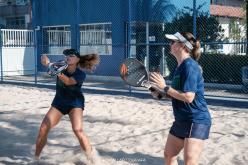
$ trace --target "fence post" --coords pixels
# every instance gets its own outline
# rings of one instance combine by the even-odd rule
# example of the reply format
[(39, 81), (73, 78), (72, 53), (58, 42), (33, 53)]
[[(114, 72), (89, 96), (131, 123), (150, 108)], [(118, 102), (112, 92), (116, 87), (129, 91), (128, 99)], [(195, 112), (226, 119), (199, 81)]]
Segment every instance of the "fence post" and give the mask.
[[(130, 48), (131, 50), (131, 2), (132, 1), (128, 0), (128, 19), (126, 28), (127, 32), (127, 48), (126, 46), (127, 50), (127, 53), (126, 58), (129, 58), (131, 55)], [(128, 89), (130, 94), (132, 93), (132, 89), (130, 85), (129, 85)]]
[(146, 22), (146, 54), (145, 63), (144, 61), (146, 68), (147, 66), (148, 70), (150, 69), (149, 66), (149, 22)]
[(80, 10), (79, 10), (81, 6), (80, 5), (80, 0), (77, 0), (76, 3), (76, 24), (75, 22), (76, 26), (75, 24), (76, 28), (75, 26), (76, 34), (76, 48), (80, 53), (80, 31), (79, 22), (80, 22), (79, 18), (80, 14)]
[(40, 29), (40, 26), (38, 26), (34, 29), (33, 34), (34, 32), (34, 53), (35, 67), (35, 84), (37, 84), (38, 69), (38, 62), (37, 59), (38, 61), (37, 55), (38, 57), (38, 35), (37, 34)]
[(196, 27), (197, 29), (196, 24), (197, 10), (196, 9), (196, 0), (193, 0), (193, 34), (196, 38)]
[(3, 44), (2, 39), (2, 32), (0, 28), (0, 61), (1, 61), (0, 65), (1, 69), (0, 67), (1, 71), (1, 83), (3, 80), (3, 64), (2, 51), (2, 44), (3, 46), (2, 42)]
[(40, 26), (37, 26), (37, 22), (36, 18), (38, 13), (37, 14), (38, 10), (37, 12), (38, 9), (37, 6), (38, 8), (37, 4), (38, 6), (37, 0), (33, 0), (32, 3), (32, 9), (33, 17), (32, 21), (33, 33), (33, 40), (34, 52), (35, 68), (35, 84), (37, 84), (37, 79), (38, 67), (37, 69), (38, 65), (37, 67), (38, 61), (37, 63), (38, 48), (38, 44), (37, 46), (38, 42), (37, 34), (36, 30), (40, 30)]
[(248, 55), (248, 2), (246, 1), (245, 0), (246, 6), (246, 55)]

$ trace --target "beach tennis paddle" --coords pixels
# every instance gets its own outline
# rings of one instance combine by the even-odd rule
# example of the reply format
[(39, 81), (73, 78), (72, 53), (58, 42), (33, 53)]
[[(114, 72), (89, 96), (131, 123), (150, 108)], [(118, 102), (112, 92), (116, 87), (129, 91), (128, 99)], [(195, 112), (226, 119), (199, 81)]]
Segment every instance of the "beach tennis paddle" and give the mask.
[[(152, 87), (151, 83), (149, 80), (149, 74), (145, 67), (141, 62), (136, 59), (132, 58), (127, 58), (121, 63), (120, 68), (120, 75), (122, 79), (123, 79), (125, 83), (131, 86), (138, 87), (144, 87), (150, 90), (151, 91), (155, 91), (156, 89)], [(161, 91), (157, 98), (161, 99), (163, 97), (163, 93)]]
[(68, 64), (64, 61), (58, 61), (56, 62), (50, 63), (48, 67), (47, 73), (51, 76), (55, 76), (62, 72), (64, 70), (68, 67)]

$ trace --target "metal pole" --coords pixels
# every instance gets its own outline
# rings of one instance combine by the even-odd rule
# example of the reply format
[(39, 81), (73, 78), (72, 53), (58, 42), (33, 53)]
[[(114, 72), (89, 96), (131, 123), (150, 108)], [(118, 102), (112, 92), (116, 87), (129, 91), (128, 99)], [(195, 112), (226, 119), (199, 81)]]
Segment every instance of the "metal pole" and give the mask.
[(196, 6), (196, 0), (193, 0), (193, 34), (196, 38), (196, 27), (197, 29), (196, 20), (197, 15)]
[(130, 46), (131, 41), (130, 43), (131, 37), (131, 4), (130, 0), (128, 2), (128, 15), (127, 30), (127, 51), (128, 55), (127, 53), (127, 58), (131, 57), (130, 50), (131, 44)]
[(245, 0), (246, 6), (246, 55), (248, 55), (248, 2), (246, 1)]
[[(131, 56), (130, 53), (130, 49), (131, 45), (129, 44), (131, 44), (130, 39), (131, 41), (131, 4), (130, 0), (128, 0), (128, 14), (127, 29), (127, 55), (126, 59), (127, 58)], [(132, 92), (132, 89), (130, 85), (129, 86), (129, 94), (133, 93)]]
[(34, 57), (35, 67), (34, 65), (35, 69), (35, 84), (37, 84), (37, 79), (38, 67), (37, 69), (38, 65), (38, 61), (37, 63), (38, 57), (37, 59), (38, 51), (38, 42), (37, 31), (41, 29), (39, 28), (41, 27), (37, 26), (36, 15), (37, 17), (37, 2), (38, 4), (37, 0), (33, 0), (35, 1), (32, 1), (32, 5), (33, 19), (32, 18), (33, 24), (33, 33), (34, 37), (33, 35), (34, 39)]
[(146, 51), (145, 66), (149, 69), (147, 70), (151, 69), (149, 67), (149, 22), (146, 22)]
[(39, 25), (36, 29), (35, 27), (34, 34), (34, 43), (35, 41), (34, 45), (35, 43), (34, 49), (35, 47), (35, 54), (34, 55), (35, 59), (34, 57), (35, 61), (35, 84), (37, 84), (37, 80), (38, 68), (38, 63), (37, 59), (38, 61), (37, 55), (38, 57), (38, 36), (37, 38), (38, 35), (37, 34), (40, 29)]
[(1, 71), (1, 81), (3, 81), (3, 64), (2, 51), (2, 44), (3, 46), (2, 39), (2, 32), (0, 29), (0, 34), (1, 38), (0, 39), (1, 39), (0, 44), (0, 61), (1, 61), (0, 66), (1, 68), (0, 67)]
[(79, 10), (80, 4), (80, 0), (77, 0), (76, 3), (76, 43), (77, 45), (76, 46), (78, 51), (80, 51), (80, 34), (79, 21), (79, 17), (80, 13)]

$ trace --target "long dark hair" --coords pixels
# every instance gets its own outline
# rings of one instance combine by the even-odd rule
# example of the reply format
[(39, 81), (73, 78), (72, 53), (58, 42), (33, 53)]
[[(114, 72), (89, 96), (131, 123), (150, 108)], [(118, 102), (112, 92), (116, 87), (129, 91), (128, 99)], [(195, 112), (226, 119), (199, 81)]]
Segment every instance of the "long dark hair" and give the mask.
[(191, 51), (188, 49), (187, 49), (190, 53), (192, 58), (197, 61), (200, 59), (201, 53), (200, 48), (201, 48), (200, 44), (200, 40), (199, 39), (195, 39), (195, 37), (193, 36), (194, 35), (188, 32), (182, 32), (181, 34), (192, 44), (193, 48)]
[(94, 53), (90, 54), (88, 54), (81, 56), (80, 55), (80, 60), (78, 64), (78, 65), (81, 69), (94, 70), (95, 67), (99, 64), (100, 60), (99, 55)]
[(80, 60), (79, 59), (78, 65), (81, 69), (94, 70), (97, 64), (98, 65), (100, 61), (99, 55), (95, 53), (80, 55), (80, 54), (76, 49), (70, 48), (72, 49), (65, 49), (63, 52), (63, 54), (67, 56), (71, 54), (73, 54), (77, 56)]

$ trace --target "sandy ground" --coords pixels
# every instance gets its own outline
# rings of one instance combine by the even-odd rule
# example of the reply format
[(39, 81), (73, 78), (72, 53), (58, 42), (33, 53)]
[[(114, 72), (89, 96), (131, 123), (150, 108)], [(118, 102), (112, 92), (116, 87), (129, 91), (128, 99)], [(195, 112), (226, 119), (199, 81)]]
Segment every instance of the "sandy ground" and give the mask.
[[(84, 129), (94, 146), (98, 151), (102, 159), (103, 165), (127, 165), (131, 164), (144, 165), (164, 165), (163, 152), (165, 141), (170, 127), (173, 121), (173, 115), (170, 101), (159, 101), (151, 99), (149, 96), (132, 97), (127, 95), (91, 93), (85, 93), (86, 101), (86, 109), (84, 112)], [(33, 159), (35, 147), (35, 142), (41, 121), (48, 110), (55, 93), (53, 89), (0, 84), (0, 164), (38, 164)], [(209, 108), (212, 116), (213, 124), (210, 135), (210, 139), (206, 141), (206, 145), (201, 157), (200, 165), (248, 165), (248, 109), (235, 106), (218, 105), (210, 104)], [(78, 142), (72, 131), (70, 122), (68, 116), (64, 116), (59, 124), (50, 132), (47, 145), (42, 152), (40, 164), (53, 165), (75, 165), (84, 164), (86, 159), (81, 150)], [(179, 164), (183, 165), (183, 156), (181, 152), (178, 160)]]

